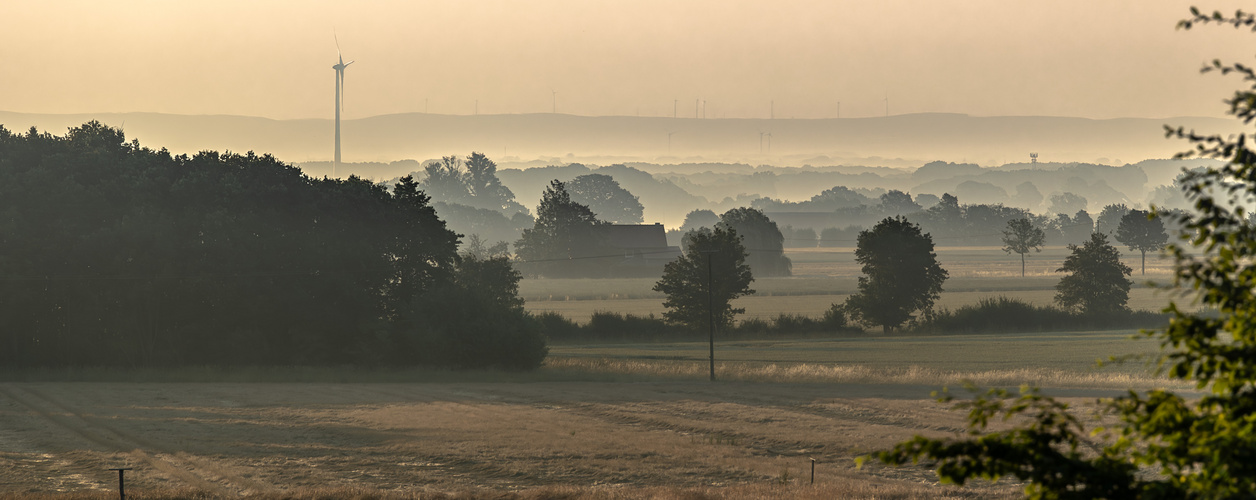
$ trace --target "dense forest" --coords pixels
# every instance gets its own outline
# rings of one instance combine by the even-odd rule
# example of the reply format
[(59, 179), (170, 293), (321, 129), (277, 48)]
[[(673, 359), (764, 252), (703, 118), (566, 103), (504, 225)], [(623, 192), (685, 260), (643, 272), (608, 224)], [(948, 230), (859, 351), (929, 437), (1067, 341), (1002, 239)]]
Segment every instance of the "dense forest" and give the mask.
[(179, 156), (126, 141), (122, 132), (92, 121), (59, 137), (34, 130), (19, 135), (0, 127), (0, 286), (0, 363), (4, 366), (153, 366), (183, 364), (351, 364), (526, 368), (538, 366), (547, 351), (538, 325), (526, 314), (516, 293), (519, 276), (504, 256), (458, 255), (459, 236), (447, 228), (416, 181), (406, 176), (390, 187), (359, 179), (314, 179), (268, 155), (204, 152)]

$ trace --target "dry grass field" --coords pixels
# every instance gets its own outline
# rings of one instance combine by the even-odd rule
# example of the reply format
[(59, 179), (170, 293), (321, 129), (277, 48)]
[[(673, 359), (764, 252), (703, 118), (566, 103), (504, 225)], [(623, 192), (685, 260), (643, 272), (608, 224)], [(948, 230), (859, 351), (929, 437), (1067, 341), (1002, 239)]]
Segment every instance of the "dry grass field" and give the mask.
[[(1055, 285), (1063, 274), (1054, 272), (1070, 253), (1063, 247), (1050, 247), (1028, 257), (1025, 277), (1021, 277), (1019, 256), (1007, 254), (997, 247), (940, 247), (937, 252), (940, 263), (950, 274), (937, 307), (952, 309), (977, 303), (981, 300), (1005, 295), (1039, 305), (1051, 305), (1055, 292)], [(736, 300), (735, 305), (747, 309), (744, 318), (770, 318), (782, 313), (819, 316), (833, 304), (844, 302), (847, 296), (855, 291), (860, 270), (853, 256), (853, 248), (810, 248), (806, 249), (787, 249), (786, 253), (794, 263), (794, 276), (786, 278), (758, 278), (750, 285), (757, 293)], [(657, 279), (529, 279), (521, 282), (520, 295), (527, 301), (526, 306), (532, 312), (557, 312), (578, 322), (587, 322), (592, 313), (600, 311), (660, 316), (665, 310), (662, 305), (663, 295), (651, 290)], [(1139, 255), (1123, 251), (1123, 261), (1134, 269), (1129, 306), (1135, 309), (1158, 310), (1166, 305), (1171, 297), (1164, 291), (1146, 286), (1147, 282), (1169, 283), (1172, 277), (1171, 259), (1148, 254), (1147, 275), (1141, 275)]]
[[(945, 435), (960, 429), (960, 416), (916, 397), (903, 398), (866, 385), (765, 384), (674, 382), (606, 382), (435, 384), (118, 384), (29, 383), (0, 385), (0, 491), (9, 494), (68, 491), (108, 491), (116, 487), (116, 476), (107, 467), (131, 466), (130, 492), (195, 491), (217, 497), (285, 495), (332, 488), (414, 495), (442, 492), (524, 492), (562, 487), (590, 494), (619, 492), (625, 498), (649, 496), (652, 488), (663, 498), (686, 498), (757, 497), (968, 498), (1006, 495), (1012, 488), (981, 484), (965, 490), (936, 486), (930, 472), (921, 468), (853, 468), (853, 457), (914, 434)], [(807, 483), (811, 458), (818, 460), (815, 490)], [(678, 495), (687, 489), (709, 490), (712, 497)]]
[[(930, 400), (929, 391), (966, 379), (993, 385), (1040, 384), (1076, 403), (1079, 414), (1090, 414), (1094, 398), (1129, 388), (1165, 385), (1137, 362), (1097, 371), (1092, 362), (1108, 354), (1154, 354), (1154, 342), (1127, 340), (1131, 332), (1080, 332), (1036, 335), (893, 337), (859, 339), (721, 343), (717, 347), (719, 382), (707, 382), (704, 343), (556, 347), (546, 366), (534, 373), (369, 372), (376, 382), (326, 383), (363, 374), (308, 371), (252, 373), (270, 382), (124, 382), (135, 373), (87, 372), (66, 375), (100, 382), (33, 382), (11, 374), (0, 386), (0, 497), (38, 498), (70, 491), (83, 498), (108, 498), (117, 481), (110, 467), (132, 467), (127, 488), (138, 498), (232, 497), (281, 498), (664, 498), (1013, 498), (1020, 489), (1017, 485), (977, 483), (964, 488), (938, 485), (928, 467), (855, 469), (853, 458), (915, 435), (952, 436), (963, 430), (962, 415)], [(172, 373), (167, 379), (232, 378), (230, 372)], [(809, 484), (810, 459), (816, 459), (816, 485)]]

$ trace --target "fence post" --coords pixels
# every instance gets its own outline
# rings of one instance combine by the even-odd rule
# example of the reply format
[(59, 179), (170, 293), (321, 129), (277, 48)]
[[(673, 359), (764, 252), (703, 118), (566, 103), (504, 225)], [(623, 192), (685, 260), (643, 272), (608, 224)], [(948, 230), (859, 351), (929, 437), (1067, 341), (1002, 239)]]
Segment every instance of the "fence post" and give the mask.
[(123, 468), (111, 468), (107, 470), (118, 471), (119, 487), (120, 500), (125, 500), (124, 471), (131, 470), (134, 468), (127, 467)]

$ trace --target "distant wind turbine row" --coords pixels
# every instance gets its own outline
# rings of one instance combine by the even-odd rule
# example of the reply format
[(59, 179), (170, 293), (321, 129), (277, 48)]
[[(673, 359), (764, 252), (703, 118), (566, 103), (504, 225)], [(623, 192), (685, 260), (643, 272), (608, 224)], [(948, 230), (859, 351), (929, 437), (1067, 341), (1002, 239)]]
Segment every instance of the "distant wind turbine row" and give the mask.
[[(332, 177), (334, 178), (342, 160), (341, 149), (341, 116), (344, 105), (343, 95), (344, 91), (344, 77), (345, 69), (356, 61), (344, 62), (338, 42), (338, 37), (334, 37), (336, 43), (338, 62), (331, 67), (335, 70), (335, 143), (334, 159), (332, 169)], [(695, 118), (706, 118), (706, 101), (701, 99), (695, 99)], [(557, 91), (551, 88), (551, 113), (557, 114)], [(763, 152), (763, 140), (766, 135), (768, 141), (768, 148), (770, 152), (771, 132), (760, 132), (760, 151)], [(775, 119), (775, 101), (771, 99), (769, 109), (769, 119)], [(673, 118), (678, 118), (678, 99), (674, 99), (673, 106)], [(885, 107), (885, 114), (888, 118), (888, 93), (884, 99)], [(671, 151), (671, 136), (676, 132), (668, 132), (668, 150)], [(837, 117), (841, 118), (841, 101), (837, 102)], [(428, 99), (424, 98), (424, 113), (428, 113)], [(475, 102), (475, 114), (478, 115), (478, 98)]]

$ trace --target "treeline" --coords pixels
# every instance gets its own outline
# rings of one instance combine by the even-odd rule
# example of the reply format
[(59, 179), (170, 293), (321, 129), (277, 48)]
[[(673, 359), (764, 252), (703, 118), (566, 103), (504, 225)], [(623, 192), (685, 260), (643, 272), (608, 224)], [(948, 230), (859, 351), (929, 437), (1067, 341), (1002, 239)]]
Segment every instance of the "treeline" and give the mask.
[[(909, 334), (1027, 333), (1109, 329), (1152, 328), (1164, 325), (1170, 315), (1143, 310), (1120, 310), (1101, 313), (1087, 313), (1031, 304), (1022, 300), (1001, 296), (979, 300), (978, 304), (924, 312), (909, 322), (900, 331)], [(559, 342), (582, 343), (613, 343), (703, 341), (707, 339), (708, 333), (681, 324), (669, 323), (660, 317), (599, 311), (592, 314), (588, 323), (581, 324), (554, 312), (539, 313), (534, 317), (549, 340)], [(843, 306), (838, 304), (819, 317), (784, 313), (768, 318), (747, 318), (717, 332), (716, 340), (747, 340), (754, 339), (861, 336), (866, 334), (865, 328), (850, 321)]]
[[(840, 208), (822, 217), (807, 213), (767, 212), (782, 228), (786, 247), (795, 248), (852, 246), (863, 225), (888, 216), (902, 215), (932, 235), (936, 244), (942, 246), (1001, 245), (1002, 232), (1010, 220), (1025, 218), (1035, 227), (1044, 231), (1047, 245), (1061, 245), (1084, 242), (1094, 231), (1113, 236), (1122, 218), (1133, 209), (1123, 204), (1105, 205), (1096, 215), (1087, 212), (1085, 199), (1069, 193), (1054, 196), (1049, 210), (1059, 210), (1048, 214), (1035, 214), (1025, 209), (993, 204), (962, 204), (957, 196), (945, 194), (940, 198), (925, 194), (917, 195), (914, 201), (907, 193), (892, 190), (881, 196), (879, 203)], [(1177, 209), (1165, 210), (1166, 233), (1175, 234), (1180, 228), (1179, 222), (1182, 211)], [(842, 220), (850, 224), (839, 227), (824, 227)], [(839, 186), (821, 194), (848, 191)]]
[[(554, 312), (539, 313), (535, 317), (548, 338), (553, 341), (578, 343), (591, 342), (610, 342), (614, 343), (695, 341), (708, 339), (709, 332), (678, 323), (671, 323), (653, 315), (637, 315), (600, 311), (592, 314), (588, 323), (580, 324)], [(730, 327), (722, 328), (716, 334), (717, 339), (760, 339), (780, 337), (824, 337), (863, 334), (862, 328), (848, 324), (845, 314), (838, 308), (834, 308), (820, 317), (782, 313), (769, 319), (753, 318), (743, 320)]]
[(314, 179), (270, 156), (208, 152), (176, 156), (126, 141), (121, 131), (91, 121), (61, 137), (35, 131), (17, 135), (0, 127), (0, 314), (0, 362), (6, 366), (152, 366), (194, 364), (349, 364), (527, 368), (538, 366), (547, 352), (539, 325), (526, 314), (516, 293), (519, 276), (504, 257), (458, 256), (458, 236), (445, 226), (414, 179), (403, 178), (390, 188), (360, 179)]

